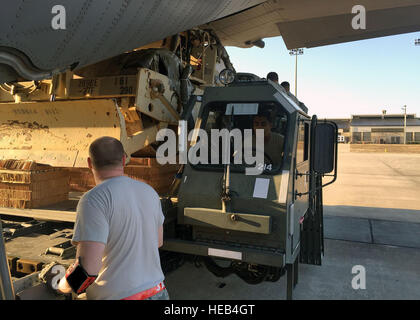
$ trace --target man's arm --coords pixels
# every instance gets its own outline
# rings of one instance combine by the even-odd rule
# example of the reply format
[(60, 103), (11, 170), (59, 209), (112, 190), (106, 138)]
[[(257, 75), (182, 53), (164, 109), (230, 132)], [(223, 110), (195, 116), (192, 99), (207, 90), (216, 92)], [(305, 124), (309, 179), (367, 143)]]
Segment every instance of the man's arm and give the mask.
[(163, 225), (159, 227), (158, 232), (158, 243), (159, 249), (163, 244)]
[[(102, 259), (105, 248), (105, 244), (100, 242), (85, 241), (77, 242), (77, 246), (76, 259), (80, 257), (84, 270), (90, 275), (97, 275), (101, 269), (102, 263)], [(70, 293), (72, 290), (69, 285), (65, 277), (63, 277), (60, 281), (58, 288), (62, 293)]]

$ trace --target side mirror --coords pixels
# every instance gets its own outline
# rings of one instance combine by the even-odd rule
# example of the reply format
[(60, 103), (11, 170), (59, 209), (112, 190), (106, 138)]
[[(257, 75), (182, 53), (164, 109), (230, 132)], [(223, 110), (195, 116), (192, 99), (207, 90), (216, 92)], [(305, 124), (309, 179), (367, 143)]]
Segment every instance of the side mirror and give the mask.
[(317, 123), (313, 129), (313, 138), (312, 142), (313, 146), (313, 170), (318, 173), (321, 174), (331, 173), (335, 168), (336, 158), (336, 153), (337, 149), (336, 146), (338, 131), (336, 124), (331, 122), (321, 122)]

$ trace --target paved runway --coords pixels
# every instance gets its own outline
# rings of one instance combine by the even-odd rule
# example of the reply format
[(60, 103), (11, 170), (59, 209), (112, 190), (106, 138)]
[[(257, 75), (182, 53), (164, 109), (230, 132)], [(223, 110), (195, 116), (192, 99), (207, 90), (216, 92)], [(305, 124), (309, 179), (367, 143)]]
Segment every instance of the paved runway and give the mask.
[[(420, 224), (416, 224), (355, 218), (325, 217), (325, 254), (322, 266), (299, 265), (299, 282), (294, 291), (294, 299), (317, 300), (354, 299), (420, 299)], [(256, 285), (250, 285), (245, 283), (234, 274), (225, 278), (217, 278), (204, 268), (197, 268), (191, 263), (186, 263), (179, 269), (167, 275), (166, 282), (171, 299), (202, 300), (220, 299), (225, 300), (267, 300), (286, 299), (286, 277), (281, 278), (277, 283), (266, 282)], [(352, 274), (352, 268), (358, 265), (364, 266), (366, 273), (366, 289), (355, 290), (352, 286), (352, 279), (357, 274)]]
[[(336, 183), (326, 188), (324, 192), (325, 255), (322, 266), (299, 265), (299, 282), (294, 291), (294, 299), (315, 299), (324, 300), (347, 299), (420, 299), (420, 154), (384, 154), (350, 153), (347, 145), (340, 145), (338, 179)], [(210, 300), (214, 299), (267, 300), (286, 299), (286, 276), (275, 283), (266, 282), (256, 285), (248, 285), (235, 275), (224, 278), (217, 278), (204, 268), (197, 268), (190, 263), (186, 263), (179, 269), (167, 275), (166, 283), (172, 299), (189, 299)], [(352, 281), (356, 274), (352, 274), (352, 267), (363, 266), (366, 273), (366, 289), (353, 290)]]
[[(420, 154), (384, 153), (359, 153), (349, 152), (349, 145), (344, 144), (340, 144), (338, 158), (338, 174), (337, 181), (324, 189), (324, 205), (343, 206), (350, 206), (419, 211), (417, 214), (420, 218)], [(376, 211), (379, 219), (385, 211)], [(398, 219), (397, 212), (393, 219)]]

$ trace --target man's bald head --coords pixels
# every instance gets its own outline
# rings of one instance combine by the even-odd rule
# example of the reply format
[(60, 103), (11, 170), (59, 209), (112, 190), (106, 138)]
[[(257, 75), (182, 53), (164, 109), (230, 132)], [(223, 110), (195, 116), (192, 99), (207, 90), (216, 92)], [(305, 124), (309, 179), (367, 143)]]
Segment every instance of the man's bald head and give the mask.
[(89, 148), (89, 154), (93, 168), (97, 170), (108, 169), (123, 166), (123, 158), (125, 154), (124, 149), (122, 143), (118, 140), (112, 137), (105, 137), (107, 136), (96, 139), (96, 140), (92, 142)]

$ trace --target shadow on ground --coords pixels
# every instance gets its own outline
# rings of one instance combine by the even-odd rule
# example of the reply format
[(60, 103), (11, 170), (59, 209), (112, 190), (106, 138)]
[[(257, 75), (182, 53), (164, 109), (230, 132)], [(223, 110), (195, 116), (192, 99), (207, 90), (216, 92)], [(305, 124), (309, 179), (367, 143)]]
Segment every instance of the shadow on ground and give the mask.
[[(354, 299), (359, 300), (420, 299), (420, 211), (347, 206), (326, 206), (324, 212), (325, 255), (321, 266), (299, 264), (299, 282), (294, 291), (294, 300), (337, 300)], [(225, 278), (219, 278), (210, 273), (205, 267), (197, 268), (190, 262), (167, 275), (166, 282), (171, 299), (228, 300), (269, 300), (286, 299), (286, 277), (282, 277), (279, 281), (274, 283), (266, 282), (256, 285), (248, 285), (235, 275), (231, 275)], [(351, 282), (355, 276), (352, 272), (354, 266), (364, 266), (366, 273), (366, 289), (354, 290)]]
[(403, 222), (407, 222), (420, 223), (420, 208), (417, 210), (401, 209), (360, 206), (336, 205), (324, 205), (324, 216), (334, 216), (345, 217), (360, 218), (377, 220), (398, 221)]

